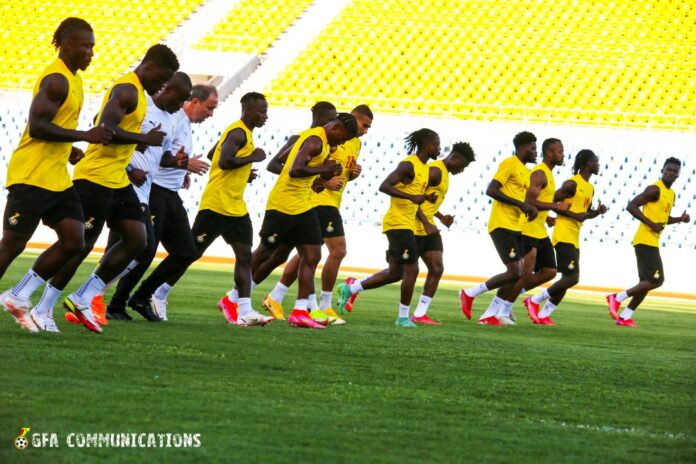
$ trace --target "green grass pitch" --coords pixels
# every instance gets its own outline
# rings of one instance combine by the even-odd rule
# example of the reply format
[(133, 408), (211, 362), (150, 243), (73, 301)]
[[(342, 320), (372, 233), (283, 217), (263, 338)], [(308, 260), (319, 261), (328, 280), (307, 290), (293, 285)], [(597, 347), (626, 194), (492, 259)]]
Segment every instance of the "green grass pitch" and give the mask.
[[(518, 327), (481, 327), (461, 316), (454, 287), (441, 287), (429, 313), (444, 325), (406, 330), (393, 327), (397, 311), (398, 285), (361, 294), (346, 326), (319, 331), (292, 329), (282, 321), (266, 327), (239, 328), (227, 324), (214, 305), (231, 282), (231, 269), (192, 269), (170, 295), (170, 323), (111, 323), (100, 336), (64, 322), (62, 309), (55, 311), (62, 334), (26, 334), (8, 314), (0, 314), (0, 462), (181, 462), (424, 463), (483, 462), (673, 463), (696, 462), (696, 310), (693, 305), (656, 303), (654, 298), (637, 313), (638, 330), (615, 327), (601, 301), (573, 300), (562, 305), (555, 315), (556, 327), (533, 326), (517, 302)], [(159, 449), (68, 448), (64, 439), (68, 433), (168, 432), (201, 433), (201, 448)], [(21, 427), (31, 427), (30, 433), (58, 432), (61, 448), (18, 451), (11, 446)], [(1, 283), (3, 290), (16, 283), (33, 259), (27, 254), (16, 261)], [(254, 292), (254, 307), (277, 280), (275, 275)], [(85, 264), (68, 290), (72, 290), (94, 267)], [(482, 296), (475, 302), (474, 315), (480, 314), (491, 296)], [(294, 286), (286, 298), (286, 309), (294, 300)]]

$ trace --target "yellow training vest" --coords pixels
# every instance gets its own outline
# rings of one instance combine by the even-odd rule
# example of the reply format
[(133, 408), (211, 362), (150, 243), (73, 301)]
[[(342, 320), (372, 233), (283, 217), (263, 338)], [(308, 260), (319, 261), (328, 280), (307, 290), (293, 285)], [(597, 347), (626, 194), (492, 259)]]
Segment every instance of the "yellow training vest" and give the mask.
[[(579, 239), (582, 223), (568, 217), (558, 214), (552, 238), (552, 242), (554, 246), (560, 242), (572, 244), (579, 249)], [(579, 174), (573, 176), (570, 180), (576, 183), (576, 192), (574, 196), (566, 200), (571, 202), (570, 211), (574, 213), (584, 213), (588, 211), (592, 203), (593, 199), (594, 189), (592, 185), (588, 182)]]
[[(525, 215), (521, 215), (520, 220), (521, 222), (522, 234), (529, 237), (541, 239), (548, 237), (546, 226), (546, 219), (550, 211), (546, 210), (544, 211), (539, 211), (536, 219), (530, 222)], [(533, 168), (530, 175), (530, 186), (531, 184), (531, 175), (536, 171), (541, 171), (545, 173), (547, 181), (547, 186), (541, 190), (537, 198), (538, 201), (546, 203), (553, 203), (555, 188), (555, 182), (552, 172), (544, 162), (543, 162)]]
[[(26, 184), (52, 191), (63, 191), (71, 187), (72, 183), (67, 169), (67, 165), (72, 148), (73, 142), (60, 142), (50, 141), (33, 138), (29, 135), (29, 124), (27, 124), (18, 146), (11, 158), (7, 169), (8, 173), (6, 186), (17, 184)], [(33, 99), (38, 93), (44, 78), (52, 74), (64, 75), (68, 82), (68, 94), (51, 122), (65, 129), (73, 130), (77, 128), (79, 115), (83, 104), (83, 94), (82, 81), (80, 76), (71, 72), (59, 57), (44, 70), (35, 85), (33, 91)]]
[[(390, 207), (383, 219), (382, 233), (386, 232), (390, 230), (403, 229), (415, 231), (416, 227), (418, 205), (406, 199), (391, 197), (390, 203)], [(412, 163), (415, 176), (412, 182), (408, 184), (398, 183), (393, 187), (400, 191), (412, 195), (420, 195), (425, 193), (429, 177), (429, 169), (428, 165), (424, 163), (415, 154), (407, 157), (402, 162)]]
[(247, 209), (243, 196), (252, 167), (252, 162), (236, 169), (222, 170), (219, 164), (222, 146), (230, 133), (237, 128), (244, 131), (246, 138), (246, 144), (240, 148), (236, 155), (237, 159), (250, 156), (254, 150), (254, 145), (251, 131), (242, 120), (238, 120), (226, 129), (217, 145), (212, 159), (209, 180), (201, 199), (200, 210), (208, 209), (220, 214), (236, 217), (247, 215)]
[[(437, 199), (435, 203), (425, 202), (421, 205), (421, 209), (424, 214), (430, 223), (434, 224), (434, 215), (438, 212), (448, 190), (449, 182), (449, 173), (443, 160), (438, 160), (428, 164), (428, 173), (432, 167), (441, 171), (441, 180), (439, 185), (434, 187), (428, 186), (425, 192), (427, 194), (434, 193), (437, 195)], [(421, 236), (426, 235), (425, 227), (421, 221), (416, 218), (414, 235)]]
[[(657, 201), (646, 203), (643, 207), (642, 212), (651, 222), (667, 225), (670, 215), (671, 210), (674, 205), (675, 195), (674, 191), (668, 188), (661, 180), (653, 184), (659, 188), (659, 197)], [(642, 222), (641, 222), (633, 240), (633, 246), (640, 244), (656, 247), (659, 247), (659, 238), (662, 232), (655, 232)]]
[[(130, 183), (125, 170), (135, 149), (136, 144), (113, 144), (106, 145), (90, 144), (85, 154), (85, 158), (76, 165), (73, 179), (85, 179), (108, 188), (120, 188), (127, 187)], [(135, 72), (130, 72), (116, 80), (104, 97), (101, 108), (96, 120), (100, 121), (102, 112), (111, 95), (114, 87), (123, 84), (132, 84), (137, 88), (138, 98), (136, 109), (129, 114), (125, 115), (118, 125), (122, 130), (133, 133), (139, 133), (146, 114), (147, 103), (145, 92)]]
[(265, 210), (276, 210), (285, 214), (299, 215), (313, 208), (311, 199), (314, 192), (310, 189), (317, 176), (313, 176), (298, 178), (292, 178), (289, 174), (297, 154), (306, 140), (312, 137), (318, 137), (322, 142), (322, 150), (319, 156), (312, 157), (306, 166), (311, 167), (317, 167), (322, 165), (329, 153), (330, 149), (324, 128), (320, 126), (300, 132), (298, 139), (291, 149), (280, 175), (269, 195)]
[(343, 166), (343, 170), (339, 177), (343, 180), (343, 186), (338, 190), (333, 190), (325, 189), (318, 194), (313, 195), (312, 200), (313, 206), (331, 206), (339, 208), (341, 203), (343, 193), (346, 187), (353, 169), (355, 166), (360, 153), (361, 145), (360, 139), (356, 137), (337, 147), (334, 153), (329, 155), (329, 158), (334, 160)]
[[(530, 170), (521, 162), (517, 156), (513, 155), (502, 162), (493, 178), (502, 184), (501, 191), (505, 195), (524, 203), (526, 190), (529, 185)], [(521, 210), (515, 206), (493, 200), (493, 204), (489, 221), (488, 228), (489, 233), (497, 228), (503, 228), (514, 231), (521, 231), (520, 218), (522, 214)]]

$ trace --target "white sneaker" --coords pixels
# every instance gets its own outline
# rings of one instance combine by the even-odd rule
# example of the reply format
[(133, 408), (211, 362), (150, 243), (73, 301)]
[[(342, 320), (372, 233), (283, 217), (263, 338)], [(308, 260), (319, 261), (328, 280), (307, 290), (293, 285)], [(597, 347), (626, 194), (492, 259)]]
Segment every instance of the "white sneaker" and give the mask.
[(507, 316), (496, 316), (500, 323), (504, 325), (516, 325), (516, 322), (511, 318)]
[(24, 329), (30, 332), (35, 333), (39, 332), (39, 329), (30, 316), (29, 311), (31, 308), (31, 302), (28, 300), (19, 300), (12, 295), (10, 289), (0, 295), (0, 303), (8, 313), (10, 313), (15, 319), (18, 324)]
[(49, 332), (58, 333), (60, 332), (54, 320), (51, 316), (47, 315), (43, 315), (43, 316), (36, 311), (36, 307), (30, 311), (30, 315), (32, 319), (36, 324), (38, 328), (42, 331)]
[(263, 326), (275, 320), (273, 317), (261, 314), (254, 310), (253, 310), (243, 316), (238, 316), (237, 325), (244, 326), (255, 326), (259, 325)]
[(159, 318), (163, 321), (167, 321), (167, 306), (168, 304), (166, 300), (159, 299), (154, 296), (152, 296), (150, 301), (150, 305), (152, 309)]
[(515, 314), (514, 313), (513, 309), (511, 309), (510, 312), (509, 317), (512, 321), (516, 323), (517, 319)]

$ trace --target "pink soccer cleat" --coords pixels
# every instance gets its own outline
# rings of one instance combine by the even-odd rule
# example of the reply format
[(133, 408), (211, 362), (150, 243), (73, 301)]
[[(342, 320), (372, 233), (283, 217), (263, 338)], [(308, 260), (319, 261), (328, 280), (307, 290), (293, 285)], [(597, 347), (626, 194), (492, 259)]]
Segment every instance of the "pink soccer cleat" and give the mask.
[(217, 305), (218, 309), (222, 312), (226, 320), (231, 324), (238, 324), (238, 304), (233, 302), (229, 298), (227, 294), (224, 297), (220, 299)]
[(535, 324), (539, 324), (539, 319), (538, 315), (539, 309), (539, 305), (533, 302), (531, 296), (524, 299), (523, 303), (527, 310), (528, 314), (530, 318)]
[(291, 314), (288, 319), (288, 321), (291, 327), (307, 328), (318, 329), (325, 329), (325, 326), (318, 323), (311, 319), (307, 311), (298, 310), (294, 310)]
[(608, 305), (609, 313), (614, 320), (618, 320), (619, 318), (618, 311), (620, 308), (621, 303), (616, 299), (616, 294), (609, 294), (606, 298)]

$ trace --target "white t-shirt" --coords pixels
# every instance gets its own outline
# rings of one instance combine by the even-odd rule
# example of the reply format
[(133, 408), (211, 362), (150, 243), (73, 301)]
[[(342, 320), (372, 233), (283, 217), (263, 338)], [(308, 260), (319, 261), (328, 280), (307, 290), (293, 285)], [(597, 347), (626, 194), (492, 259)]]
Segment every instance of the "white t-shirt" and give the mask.
[(148, 146), (144, 153), (135, 150), (129, 164), (134, 168), (143, 170), (148, 172), (146, 180), (141, 186), (133, 186), (141, 203), (148, 204), (151, 186), (156, 173), (160, 170), (160, 164), (163, 154), (167, 151), (172, 151), (171, 145), (174, 133), (173, 120), (173, 115), (157, 107), (151, 98), (147, 95), (147, 107), (146, 114), (141, 127), (141, 133), (144, 134), (161, 124), (161, 131), (166, 133), (162, 146), (158, 147), (154, 146)]
[[(171, 151), (174, 156), (183, 145), (186, 154), (190, 157), (193, 143), (191, 122), (183, 109), (171, 116), (174, 121), (173, 139), (171, 143)], [(185, 169), (173, 168), (164, 168), (160, 167), (155, 175), (153, 182), (159, 186), (170, 190), (176, 192), (182, 187), (184, 178), (187, 172)]]

